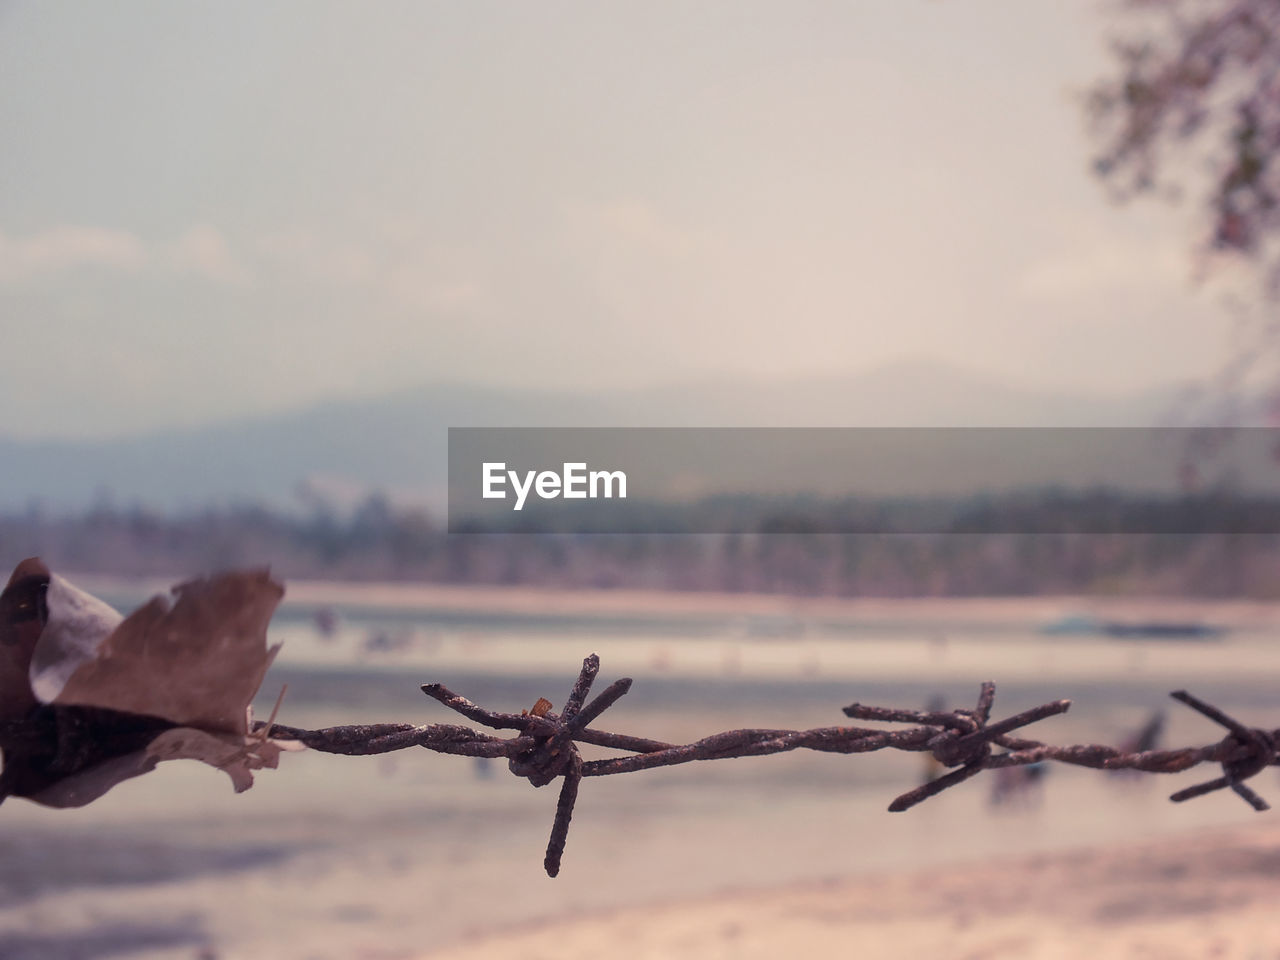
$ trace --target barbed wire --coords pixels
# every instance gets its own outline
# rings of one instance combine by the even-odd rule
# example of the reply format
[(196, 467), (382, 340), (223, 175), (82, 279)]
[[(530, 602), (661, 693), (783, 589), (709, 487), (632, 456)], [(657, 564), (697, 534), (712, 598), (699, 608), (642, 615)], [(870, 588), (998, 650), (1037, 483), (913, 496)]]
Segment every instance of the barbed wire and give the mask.
[[(1169, 799), (1178, 803), (1228, 787), (1259, 812), (1270, 806), (1244, 782), (1270, 765), (1276, 765), (1280, 730), (1252, 729), (1182, 689), (1170, 695), (1229, 731), (1219, 742), (1200, 747), (1132, 752), (1097, 744), (1058, 746), (1013, 736), (1013, 731), (1069, 710), (1070, 700), (1052, 701), (992, 723), (996, 684), (983, 682), (975, 708), (941, 712), (879, 707), (853, 703), (842, 710), (854, 720), (910, 724), (905, 730), (839, 726), (800, 730), (746, 728), (723, 732), (683, 745), (593, 729), (590, 725), (630, 690), (631, 678), (617, 679), (591, 701), (586, 701), (601, 666), (597, 655), (587, 656), (562, 710), (557, 714), (545, 697), (520, 714), (492, 712), (436, 683), (422, 685), (422, 692), (475, 723), (491, 729), (516, 731), (516, 737), (500, 737), (458, 724), (362, 724), (307, 730), (269, 722), (254, 724), (255, 732), (278, 740), (294, 740), (320, 752), (370, 756), (419, 746), (440, 753), (478, 758), (507, 759), (510, 771), (539, 788), (563, 778), (543, 867), (550, 877), (558, 874), (581, 781), (584, 777), (608, 776), (698, 761), (769, 755), (799, 749), (848, 754), (893, 750), (928, 753), (952, 771), (898, 796), (887, 809), (902, 812), (986, 770), (1053, 761), (1102, 770), (1131, 770), (1149, 773), (1177, 773), (1207, 762), (1221, 764), (1222, 776), (1173, 793)], [(628, 755), (584, 761), (577, 745), (588, 744), (623, 751)]]

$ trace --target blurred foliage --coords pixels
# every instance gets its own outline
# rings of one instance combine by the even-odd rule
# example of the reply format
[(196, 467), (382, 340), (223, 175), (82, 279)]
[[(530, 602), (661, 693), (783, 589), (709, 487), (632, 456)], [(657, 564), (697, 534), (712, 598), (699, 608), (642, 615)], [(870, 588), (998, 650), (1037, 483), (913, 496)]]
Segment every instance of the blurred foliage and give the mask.
[[(428, 515), (375, 500), (345, 516), (321, 511), (308, 515), (276, 513), (259, 507), (223, 508), (167, 517), (139, 509), (100, 508), (81, 515), (51, 517), (36, 510), (0, 517), (0, 560), (35, 556), (74, 572), (171, 578), (222, 569), (269, 564), (275, 576), (308, 579), (502, 585), (561, 588), (747, 592), (842, 596), (965, 596), (1100, 593), (1118, 594), (1280, 597), (1280, 534), (1056, 533), (837, 534), (808, 532), (712, 534), (449, 534)], [(1028, 517), (1028, 501), (1015, 498), (1006, 505), (1020, 522)], [(1050, 499), (1044, 505), (1051, 515), (1059, 506)]]
[(1116, 72), (1095, 85), (1088, 97), (1088, 110), (1100, 148), (1095, 161), (1098, 174), (1123, 198), (1152, 193), (1176, 198), (1192, 192), (1204, 206), (1208, 223), (1200, 247), (1205, 254), (1219, 252), (1256, 262), (1271, 296), (1280, 293), (1280, 171), (1275, 160), (1280, 143), (1280, 4), (1273, 0), (1120, 0), (1120, 25), (1111, 44)]

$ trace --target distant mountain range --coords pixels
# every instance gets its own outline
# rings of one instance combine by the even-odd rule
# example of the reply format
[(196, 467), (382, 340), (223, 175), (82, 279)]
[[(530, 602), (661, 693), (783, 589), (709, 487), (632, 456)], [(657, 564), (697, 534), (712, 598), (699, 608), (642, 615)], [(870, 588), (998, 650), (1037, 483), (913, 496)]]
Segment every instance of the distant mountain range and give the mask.
[(41, 441), (0, 439), (0, 511), (22, 510), (36, 503), (53, 512), (74, 511), (105, 500), (120, 506), (142, 505), (161, 510), (197, 509), (213, 503), (262, 502), (277, 507), (304, 507), (321, 499), (343, 508), (375, 491), (436, 506), (443, 502), (446, 474), (446, 429), (451, 426), (1149, 426), (1166, 423), (1182, 391), (1174, 387), (1109, 397), (1087, 397), (1018, 386), (932, 362), (904, 362), (856, 376), (776, 380), (726, 379), (660, 388), (586, 393), (559, 393), (450, 384), (432, 385), (378, 399), (327, 402), (304, 411), (103, 441)]

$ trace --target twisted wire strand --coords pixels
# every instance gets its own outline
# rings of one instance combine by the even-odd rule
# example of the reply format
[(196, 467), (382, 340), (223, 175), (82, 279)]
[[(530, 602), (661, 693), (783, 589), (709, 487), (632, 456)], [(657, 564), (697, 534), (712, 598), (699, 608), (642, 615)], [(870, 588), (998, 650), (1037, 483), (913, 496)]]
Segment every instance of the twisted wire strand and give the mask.
[[(1222, 740), (1204, 746), (1128, 753), (1100, 744), (1054, 745), (1013, 735), (1015, 731), (1070, 709), (1070, 700), (1052, 701), (992, 723), (990, 719), (995, 699), (995, 683), (982, 683), (975, 707), (943, 712), (880, 707), (853, 703), (843, 710), (853, 720), (910, 725), (901, 730), (842, 725), (804, 730), (742, 728), (722, 732), (682, 745), (596, 729), (589, 726), (631, 689), (631, 678), (618, 679), (592, 700), (587, 699), (601, 666), (597, 655), (587, 656), (562, 710), (556, 714), (545, 699), (520, 715), (487, 710), (437, 683), (422, 685), (422, 692), (482, 727), (517, 733), (505, 738), (456, 724), (364, 724), (308, 730), (278, 724), (256, 723), (255, 730), (276, 739), (297, 741), (317, 751), (348, 755), (371, 755), (417, 747), (452, 755), (507, 759), (510, 771), (539, 787), (563, 779), (544, 863), (548, 876), (558, 874), (581, 781), (588, 777), (609, 776), (698, 761), (769, 755), (800, 749), (831, 753), (856, 754), (888, 749), (929, 753), (951, 772), (897, 796), (888, 807), (891, 812), (904, 811), (987, 770), (1051, 761), (1102, 770), (1131, 770), (1147, 773), (1177, 773), (1205, 763), (1219, 763), (1224, 775), (1172, 794), (1170, 800), (1180, 802), (1228, 788), (1260, 812), (1270, 807), (1245, 781), (1276, 761), (1280, 731), (1247, 727), (1218, 708), (1180, 689), (1170, 695), (1228, 731)], [(625, 755), (585, 761), (578, 751), (579, 743), (621, 750)]]

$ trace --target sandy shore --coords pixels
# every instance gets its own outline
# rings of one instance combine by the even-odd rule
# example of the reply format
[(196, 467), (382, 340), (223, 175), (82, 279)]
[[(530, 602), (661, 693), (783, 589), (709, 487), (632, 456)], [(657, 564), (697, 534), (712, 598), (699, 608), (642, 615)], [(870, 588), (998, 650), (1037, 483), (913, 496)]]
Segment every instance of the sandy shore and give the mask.
[(1005, 958), (1118, 960), (1122, 958), (1235, 958), (1260, 960), (1280, 957), (1280, 826), (1268, 820), (1248, 829), (1200, 833), (1158, 844), (1041, 856), (998, 863), (799, 885), (766, 892), (721, 895), (685, 903), (631, 908), (517, 929), (465, 943), (430, 956), (464, 960), (517, 957), (525, 960), (591, 958), (754, 958), (856, 956), (866, 958)]

